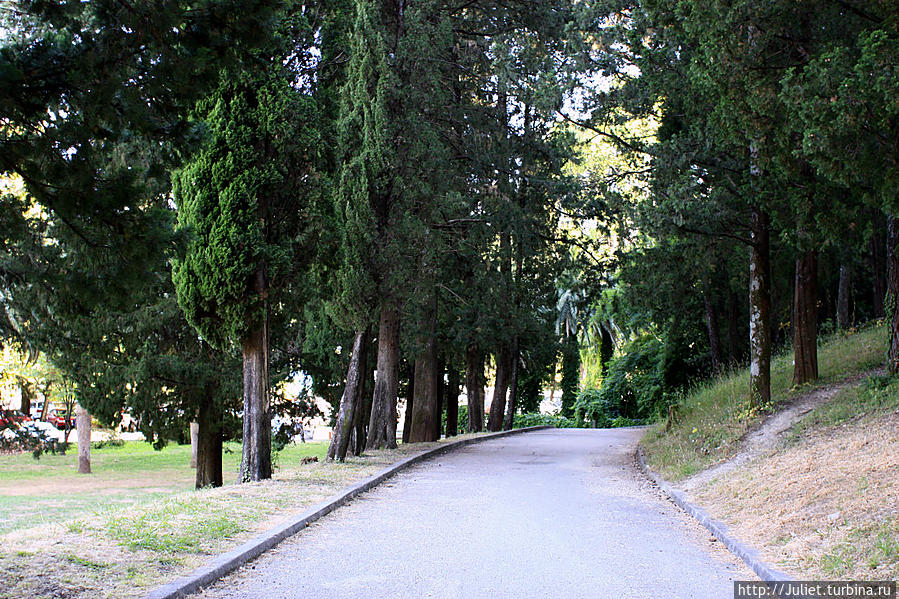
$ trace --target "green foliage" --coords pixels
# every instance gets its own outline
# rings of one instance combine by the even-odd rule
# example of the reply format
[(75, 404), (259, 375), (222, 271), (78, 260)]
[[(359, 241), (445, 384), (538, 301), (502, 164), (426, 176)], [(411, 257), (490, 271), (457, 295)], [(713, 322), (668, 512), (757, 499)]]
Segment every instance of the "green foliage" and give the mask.
[(578, 426), (575, 420), (558, 414), (524, 413), (514, 415), (513, 420), (513, 428), (522, 428), (536, 426), (551, 426), (557, 428), (574, 428)]
[(672, 361), (665, 343), (650, 334), (635, 339), (624, 346), (619, 354), (612, 362), (600, 389), (587, 389), (579, 394), (574, 408), (577, 420), (597, 427), (622, 426), (643, 422), (659, 413), (667, 405), (670, 373)]
[(173, 276), (180, 303), (189, 321), (212, 346), (225, 349), (230, 341), (242, 340), (252, 324), (262, 321), (268, 300), (275, 300), (253, 285), (254, 277), (262, 268), (267, 285), (279, 292), (311, 256), (304, 246), (312, 241), (310, 229), (313, 218), (314, 187), (302, 181), (309, 177), (308, 166), (319, 141), (314, 129), (315, 103), (292, 88), (282, 72), (268, 74), (224, 73), (218, 90), (199, 104), (198, 111), (208, 128), (209, 141), (193, 160), (173, 177), (173, 191), (179, 206), (179, 227), (193, 235), (186, 255), (174, 263)]
[(576, 335), (571, 335), (563, 341), (562, 354), (562, 372), (561, 389), (562, 393), (561, 404), (561, 414), (567, 418), (571, 418), (574, 414), (574, 407), (577, 397), (579, 388), (580, 366), (580, 352)]
[(189, 150), (197, 133), (188, 123), (188, 111), (195, 101), (215, 85), (222, 66), (236, 64), (246, 51), (268, 40), (274, 5), (266, 2), (235, 3), (213, 0), (199, 2), (135, 3), (113, 5), (103, 2), (57, 3), (22, 1), (0, 11), (0, 112), (5, 116), (0, 132), (0, 178), (16, 173), (24, 183), (24, 194), (0, 193), (0, 223), (6, 235), (3, 246), (3, 316), (0, 320), (0, 335), (43, 345), (52, 334), (40, 330), (71, 314), (86, 315), (96, 307), (124, 308), (133, 290), (152, 280), (160, 253), (174, 250), (166, 169), (178, 163), (180, 151)]

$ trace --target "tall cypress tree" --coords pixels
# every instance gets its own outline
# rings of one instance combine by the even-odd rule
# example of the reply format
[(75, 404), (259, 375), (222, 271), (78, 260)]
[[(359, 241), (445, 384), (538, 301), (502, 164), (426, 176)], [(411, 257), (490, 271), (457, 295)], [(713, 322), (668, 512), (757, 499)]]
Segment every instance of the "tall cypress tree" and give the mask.
[(314, 211), (317, 184), (314, 163), (319, 141), (315, 127), (317, 112), (314, 100), (292, 86), (278, 52), (261, 59), (260, 71), (224, 72), (218, 90), (199, 103), (198, 113), (208, 127), (209, 139), (204, 149), (174, 177), (175, 198), (179, 206), (179, 226), (193, 235), (186, 257), (176, 263), (173, 276), (181, 304), (189, 320), (207, 342), (221, 349), (238, 342), (242, 352), (244, 385), (242, 481), (254, 481), (271, 477), (270, 381), (271, 313), (279, 307), (279, 295), (301, 272), (312, 252)]

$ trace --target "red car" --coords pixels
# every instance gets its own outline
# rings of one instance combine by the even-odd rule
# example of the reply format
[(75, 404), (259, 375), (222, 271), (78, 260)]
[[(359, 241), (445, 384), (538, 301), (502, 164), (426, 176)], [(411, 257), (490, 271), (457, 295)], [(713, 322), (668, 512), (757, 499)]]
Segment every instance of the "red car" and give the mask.
[[(66, 425), (65, 420), (64, 412), (57, 409), (50, 409), (45, 420), (60, 430), (64, 430)], [(75, 428), (75, 419), (73, 415), (70, 419), (72, 428)]]

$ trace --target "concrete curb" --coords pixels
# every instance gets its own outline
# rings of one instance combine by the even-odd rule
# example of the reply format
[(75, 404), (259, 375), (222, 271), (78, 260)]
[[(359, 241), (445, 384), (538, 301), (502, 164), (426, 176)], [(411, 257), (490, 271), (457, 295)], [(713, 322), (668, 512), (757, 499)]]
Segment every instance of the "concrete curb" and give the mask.
[(298, 515), (281, 525), (271, 529), (248, 541), (229, 552), (218, 556), (210, 563), (179, 579), (151, 590), (145, 599), (179, 599), (201, 589), (255, 558), (329, 513), (346, 504), (357, 496), (375, 487), (397, 473), (421, 462), (467, 445), (521, 433), (552, 428), (548, 426), (538, 426), (493, 433), (447, 443), (404, 459), (389, 466), (380, 472), (351, 486), (342, 492)]
[(765, 582), (793, 582), (795, 579), (762, 561), (757, 550), (741, 542), (731, 535), (724, 524), (708, 515), (704, 510), (689, 501), (685, 493), (675, 489), (666, 481), (648, 467), (642, 452), (638, 447), (636, 454), (637, 461), (644, 474), (672, 499), (674, 503), (703, 526), (735, 555), (741, 559)]

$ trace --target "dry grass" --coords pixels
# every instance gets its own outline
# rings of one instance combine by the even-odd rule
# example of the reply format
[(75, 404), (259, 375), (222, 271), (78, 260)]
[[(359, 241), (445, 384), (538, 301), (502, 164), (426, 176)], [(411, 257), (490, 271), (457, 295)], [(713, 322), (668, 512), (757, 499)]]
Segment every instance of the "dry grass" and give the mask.
[(697, 491), (695, 498), (716, 517), (725, 520), (737, 537), (761, 549), (765, 558), (802, 579), (832, 579), (893, 580), (899, 578), (899, 411), (866, 415), (834, 426), (806, 432), (803, 437)]
[(395, 450), (376, 452), (364, 457), (348, 459), (345, 464), (284, 462), (272, 481), (211, 489), (182, 491), (141, 503), (103, 509), (104, 488), (115, 483), (103, 478), (95, 478), (98, 507), (79, 518), (13, 530), (0, 536), (0, 597), (70, 598), (135, 597), (145, 594), (148, 589), (184, 574), (201, 565), (212, 555), (227, 551), (298, 512), (327, 498), (352, 483), (370, 476), (396, 461), (437, 445), (430, 443), (401, 446)]

